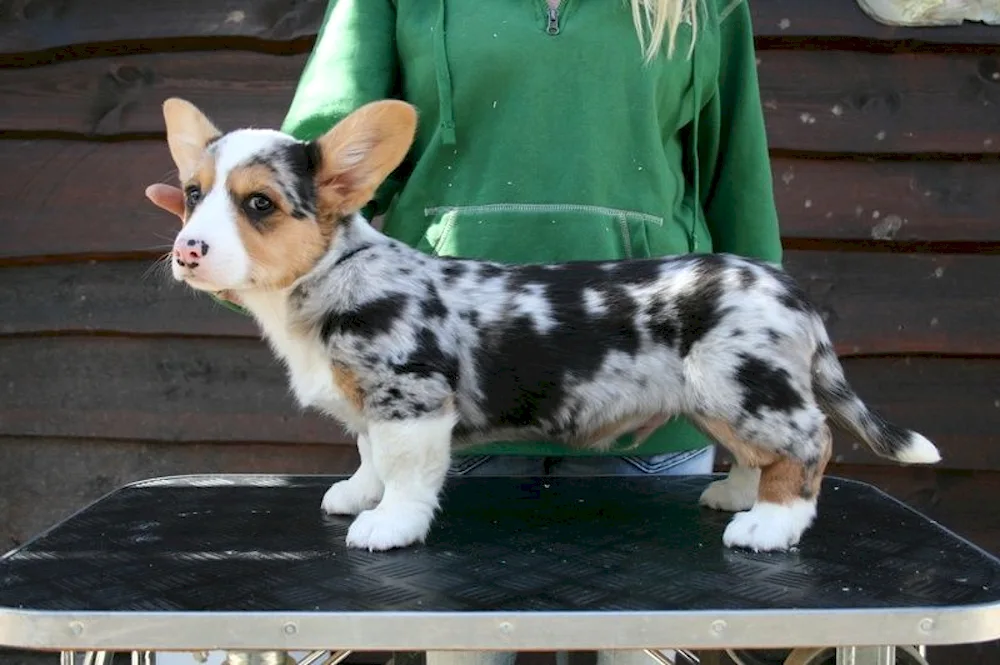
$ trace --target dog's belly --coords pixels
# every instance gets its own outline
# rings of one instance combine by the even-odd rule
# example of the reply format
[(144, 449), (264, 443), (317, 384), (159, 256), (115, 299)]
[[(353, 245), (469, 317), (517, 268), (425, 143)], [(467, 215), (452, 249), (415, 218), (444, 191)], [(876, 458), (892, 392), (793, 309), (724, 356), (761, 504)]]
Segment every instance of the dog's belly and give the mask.
[(671, 418), (670, 414), (656, 413), (634, 415), (629, 417), (597, 424), (584, 428), (547, 428), (541, 425), (525, 427), (517, 427), (500, 424), (483, 428), (474, 428), (460, 422), (453, 434), (453, 445), (459, 448), (497, 442), (537, 441), (541, 440), (564, 444), (574, 448), (597, 450), (608, 450), (619, 437), (632, 433), (635, 435), (632, 445), (637, 447), (654, 431)]

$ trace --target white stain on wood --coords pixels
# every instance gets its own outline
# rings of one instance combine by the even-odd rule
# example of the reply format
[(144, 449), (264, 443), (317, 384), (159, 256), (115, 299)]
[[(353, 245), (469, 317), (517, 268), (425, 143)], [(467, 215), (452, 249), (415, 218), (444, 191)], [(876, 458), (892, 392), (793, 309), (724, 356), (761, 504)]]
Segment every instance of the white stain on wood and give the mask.
[(872, 19), (888, 25), (905, 26), (929, 26), (958, 25), (965, 21), (983, 22), (1000, 26), (1000, 4), (995, 0), (857, 0), (859, 5)]
[(894, 214), (888, 214), (884, 219), (872, 227), (871, 233), (871, 237), (876, 240), (893, 240), (906, 222), (901, 216)]

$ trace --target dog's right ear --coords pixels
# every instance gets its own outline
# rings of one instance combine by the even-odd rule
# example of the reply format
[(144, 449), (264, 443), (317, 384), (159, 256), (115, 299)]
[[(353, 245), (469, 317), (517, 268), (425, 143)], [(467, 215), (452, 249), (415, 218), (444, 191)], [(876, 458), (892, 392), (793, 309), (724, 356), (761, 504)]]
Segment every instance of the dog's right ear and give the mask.
[(208, 143), (222, 134), (212, 122), (194, 105), (180, 98), (169, 98), (163, 104), (163, 112), (165, 120), (168, 145), (172, 157), (178, 169), (181, 182), (185, 181), (192, 176)]

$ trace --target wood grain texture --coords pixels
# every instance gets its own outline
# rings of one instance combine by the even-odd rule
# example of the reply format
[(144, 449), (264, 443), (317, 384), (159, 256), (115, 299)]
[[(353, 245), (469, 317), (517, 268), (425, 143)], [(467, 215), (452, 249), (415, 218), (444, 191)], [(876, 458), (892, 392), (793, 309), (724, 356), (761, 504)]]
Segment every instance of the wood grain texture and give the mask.
[[(218, 40), (220, 48), (228, 40), (238, 38), (268, 42), (285, 42), (315, 37), (328, 2), (324, 0), (175, 0), (169, 2), (133, 2), (129, 0), (94, 0), (84, 3), (61, 0), (17, 0), (3, 3), (0, 26), (0, 54), (28, 53), (90, 44), (97, 45), (98, 49), (68, 49), (59, 54), (63, 56), (115, 50), (115, 42), (128, 42), (142, 49), (141, 42), (190, 38)], [(168, 51), (170, 44), (156, 44)]]
[(772, 39), (787, 39), (799, 44), (804, 37), (855, 38), (892, 42), (925, 42), (939, 44), (1000, 44), (1000, 27), (976, 23), (966, 23), (959, 26), (905, 27), (888, 26), (872, 19), (860, 8), (855, 0), (814, 0), (808, 3), (797, 0), (748, 0), (756, 36)]
[(79, 255), (142, 251), (146, 252), (167, 251), (179, 224), (178, 219), (155, 207), (144, 198), (146, 185), (158, 182), (176, 183), (176, 172), (164, 141), (140, 141), (109, 145), (88, 142), (0, 140), (0, 173), (6, 174), (0, 181), (0, 197), (19, 204), (7, 208), (2, 214), (4, 232), (0, 237), (0, 258), (67, 254)]
[(148, 134), (162, 137), (165, 131), (161, 103), (171, 96), (180, 96), (202, 108), (220, 128), (231, 129), (247, 126), (278, 127), (283, 119), (306, 59), (304, 54), (286, 56), (240, 51), (219, 50), (208, 52), (140, 54), (125, 57), (76, 60), (36, 68), (0, 69), (0, 95), (6, 101), (0, 109), (0, 129), (21, 132), (55, 132), (88, 136), (113, 136), (125, 134)]
[[(0, 439), (0, 485), (5, 489), (0, 495), (0, 552), (21, 543), (120, 486), (143, 479), (165, 476), (208, 473), (317, 474), (351, 474), (358, 465), (357, 448), (345, 446), (270, 444), (195, 443), (180, 445), (130, 441), (43, 439)], [(317, 497), (316, 506), (318, 511), (321, 497)]]
[(875, 486), (993, 554), (1000, 555), (1000, 513), (981, 498), (1000, 496), (1000, 471), (971, 471), (908, 467), (876, 467), (865, 465), (831, 464), (826, 474), (862, 481)]
[[(787, 251), (785, 263), (792, 275), (798, 278), (826, 318), (830, 333), (841, 355), (937, 354), (954, 355), (1000, 355), (1000, 290), (1000, 256), (904, 254), (805, 251)], [(260, 337), (256, 327), (249, 318), (224, 308), (209, 297), (174, 282), (165, 269), (149, 260), (103, 261), (0, 267), (0, 335), (62, 334), (78, 332), (184, 336)]]
[[(770, 50), (758, 52), (760, 85), (770, 146), (775, 149), (835, 153), (936, 153), (995, 154), (1000, 152), (1000, 51), (987, 54), (950, 54), (928, 53), (890, 54), (843, 51)], [(855, 5), (854, 0), (840, 4)]]
[[(770, 144), (778, 150), (838, 153), (906, 153), (927, 152), (989, 154), (1000, 153), (1000, 55), (932, 53), (912, 54), (881, 54), (845, 51), (762, 50), (759, 54), (760, 84)], [(0, 69), (0, 93), (6, 102), (0, 109), (0, 129), (21, 132), (53, 132), (86, 136), (163, 135), (162, 100), (179, 95), (202, 107), (222, 128), (281, 125), (307, 56), (280, 56), (241, 51), (222, 50), (207, 52), (140, 54), (125, 57), (72, 60), (45, 67)]]
[(779, 211), (782, 233), (786, 238), (811, 239), (825, 238), (855, 241), (875, 241), (918, 242), (941, 241), (979, 243), (1000, 243), (1000, 224), (994, 211), (1000, 209), (1000, 163), (959, 161), (866, 161), (775, 158), (772, 162), (776, 203)]
[[(177, 227), (177, 219), (149, 204), (142, 193), (147, 185), (156, 182), (176, 183), (175, 171), (164, 140), (142, 140), (113, 143), (60, 140), (0, 140), (0, 183), (0, 197), (19, 203), (0, 214), (5, 230), (0, 236), (0, 260), (44, 256), (66, 256), (165, 251)], [(996, 220), (1000, 163), (905, 162), (843, 162), (780, 159), (773, 163), (780, 217), (788, 237), (833, 238), (872, 242), (873, 236), (916, 241), (975, 241), (1000, 242), (1000, 225)]]
[[(319, 29), (327, 0), (256, 0), (252, 2), (233, 0), (180, 0), (170, 3), (139, 3), (126, 0), (95, 0), (88, 4), (57, 0), (16, 0), (4, 4), (0, 10), (0, 54), (5, 55), (46, 51), (49, 59), (84, 54), (121, 51), (124, 42), (137, 48), (167, 48), (170, 40), (230, 41), (243, 40), (246, 46), (264, 48), (312, 38)], [(887, 41), (919, 41), (962, 44), (992, 44), (1000, 42), (1000, 28), (972, 23), (956, 26), (921, 28), (889, 27), (868, 17), (852, 0), (821, 0), (805, 3), (800, 0), (753, 0), (750, 4), (755, 33), (760, 38), (798, 40), (809, 37), (860, 38)], [(7, 56), (4, 64), (17, 64), (18, 60)], [(37, 58), (22, 58), (22, 62), (38, 62)], [(90, 44), (88, 49), (73, 48)]]
[[(234, 442), (347, 444), (350, 440), (334, 422), (311, 412), (303, 414), (292, 404), (282, 371), (262, 342), (249, 340), (86, 338), (48, 338), (0, 339), (0, 420), (0, 436), (72, 437), (173, 442)], [(904, 358), (896, 359), (848, 359), (845, 364), (848, 376), (864, 399), (901, 425), (916, 428), (940, 444), (947, 468), (986, 469), (1000, 467), (1000, 360)], [(882, 463), (861, 444), (838, 434), (834, 457), (839, 462)]]

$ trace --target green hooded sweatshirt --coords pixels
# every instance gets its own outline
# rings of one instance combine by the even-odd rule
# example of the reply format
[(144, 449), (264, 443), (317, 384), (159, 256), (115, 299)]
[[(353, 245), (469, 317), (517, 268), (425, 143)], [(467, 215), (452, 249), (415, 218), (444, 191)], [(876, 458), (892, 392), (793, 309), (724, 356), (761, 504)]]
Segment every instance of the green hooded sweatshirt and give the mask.
[[(692, 252), (724, 251), (781, 263), (781, 248), (758, 84), (749, 10), (745, 0), (703, 0), (695, 49), (688, 57), (693, 26), (682, 23), (671, 58), (664, 49), (646, 65), (627, 0), (563, 0), (557, 11), (550, 11), (545, 0), (332, 0), (282, 129), (303, 140), (316, 138), (361, 104), (392, 96), (414, 104), (420, 115), (417, 137), (408, 159), (378, 193), (364, 213), (384, 216), (383, 232), (427, 253), (524, 263), (656, 256)], [(626, 435), (609, 454), (649, 455), (700, 448), (712, 443), (684, 419), (673, 419), (635, 449)], [(568, 455), (583, 453), (549, 442), (491, 444), (460, 452), (483, 454)]]

